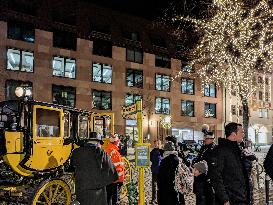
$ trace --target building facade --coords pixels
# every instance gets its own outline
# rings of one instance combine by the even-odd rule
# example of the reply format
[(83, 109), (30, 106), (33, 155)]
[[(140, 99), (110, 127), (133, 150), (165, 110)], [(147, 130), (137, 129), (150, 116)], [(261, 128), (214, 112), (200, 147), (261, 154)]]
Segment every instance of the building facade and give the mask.
[[(136, 120), (133, 115), (124, 120), (121, 111), (122, 106), (132, 104), (138, 99), (143, 99), (143, 127), (145, 140), (163, 139), (168, 135), (173, 134), (180, 140), (202, 140), (201, 127), (203, 123), (208, 124), (218, 137), (222, 136), (222, 104), (223, 98), (222, 91), (213, 85), (207, 85), (203, 90), (198, 78), (191, 67), (187, 66), (183, 59), (186, 51), (181, 50), (181, 46), (169, 36), (165, 30), (142, 18), (126, 15), (106, 8), (102, 8), (84, 1), (55, 1), (45, 0), (41, 1), (7, 0), (2, 2), (3, 7), (0, 20), (0, 70), (1, 74), (0, 83), (0, 100), (15, 99), (14, 91), (16, 87), (22, 85), (31, 89), (35, 100), (51, 102), (89, 110), (96, 112), (113, 112), (115, 116), (115, 132), (130, 136), (130, 141), (137, 140), (137, 132)], [(171, 127), (166, 126), (166, 116), (171, 117)]]

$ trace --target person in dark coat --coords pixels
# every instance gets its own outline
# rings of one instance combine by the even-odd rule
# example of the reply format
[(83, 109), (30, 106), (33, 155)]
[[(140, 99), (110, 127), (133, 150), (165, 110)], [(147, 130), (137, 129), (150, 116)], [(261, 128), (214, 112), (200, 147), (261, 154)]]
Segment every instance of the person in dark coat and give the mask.
[[(207, 196), (206, 191), (207, 193), (207, 188), (206, 177), (208, 169), (207, 163), (204, 159), (203, 161), (193, 164), (194, 170), (193, 169), (194, 177), (193, 192), (196, 196), (196, 205), (204, 205), (208, 204), (206, 198)], [(214, 204), (209, 204), (212, 205)]]
[(244, 167), (245, 167), (246, 173), (248, 179), (249, 195), (248, 197), (249, 205), (254, 205), (253, 190), (253, 184), (251, 176), (251, 174), (253, 166), (253, 161), (257, 160), (257, 158), (254, 153), (249, 150), (248, 149), (245, 143), (246, 142), (242, 142), (241, 144), (240, 142), (241, 151), (241, 155)]
[(269, 177), (273, 180), (273, 146), (272, 144), (265, 158), (264, 162), (264, 166), (266, 174), (270, 176)]
[(225, 126), (225, 131), (226, 139), (219, 138), (218, 142), (218, 146), (215, 150), (214, 157), (208, 165), (208, 174), (212, 185), (215, 191), (215, 199), (217, 205), (249, 205), (248, 196), (249, 189), (247, 183), (248, 179), (246, 175), (246, 171), (241, 158), (241, 151), (239, 147), (238, 143), (242, 142), (244, 135), (244, 131), (241, 124), (231, 122)]
[(82, 146), (73, 150), (71, 159), (71, 163), (75, 168), (75, 181), (76, 195), (77, 201), (79, 201), (81, 205), (107, 205), (106, 185), (108, 185), (112, 183), (118, 179), (118, 175), (114, 165), (109, 157), (100, 147), (100, 139), (96, 138), (92, 138)]
[[(212, 131), (209, 131), (207, 125), (203, 125), (202, 127), (202, 131), (204, 134), (204, 143), (201, 148), (199, 153), (195, 159), (194, 158), (193, 164), (197, 163), (204, 160), (208, 163), (212, 160), (214, 151), (217, 146), (214, 142), (214, 135)], [(215, 199), (214, 194), (214, 190), (211, 184), (210, 180), (208, 176), (203, 174), (203, 175), (197, 178), (196, 176), (194, 179), (194, 185), (193, 185), (195, 189), (200, 190), (199, 192), (203, 193), (204, 204), (209, 205), (214, 205), (214, 201)], [(206, 189), (201, 192), (201, 188)]]
[(175, 149), (175, 146), (173, 142), (169, 141), (167, 141), (164, 146), (163, 150), (164, 150), (163, 158), (161, 161), (158, 174), (158, 204), (161, 205), (185, 205), (184, 196), (176, 191), (174, 182), (175, 176), (176, 171), (179, 164), (178, 153)]
[(156, 202), (157, 190), (157, 177), (159, 170), (160, 163), (162, 159), (162, 155), (163, 153), (159, 147), (159, 141), (155, 140), (154, 143), (155, 147), (153, 149), (150, 153), (150, 160), (152, 164), (151, 163), (152, 180), (152, 198), (151, 203), (152, 203)]

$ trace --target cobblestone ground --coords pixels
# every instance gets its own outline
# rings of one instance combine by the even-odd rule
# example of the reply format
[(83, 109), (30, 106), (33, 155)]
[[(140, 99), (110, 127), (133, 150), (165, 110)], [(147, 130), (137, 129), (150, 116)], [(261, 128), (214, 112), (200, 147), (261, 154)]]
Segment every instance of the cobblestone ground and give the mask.
[[(257, 153), (256, 154), (259, 159), (259, 162), (254, 164), (253, 168), (253, 172), (254, 190), (254, 205), (265, 205), (265, 175), (261, 166), (264, 159), (266, 153), (259, 153), (261, 152)], [(145, 204), (147, 204), (148, 205), (151, 200), (151, 173), (149, 168), (145, 169)], [(195, 205), (195, 195), (192, 193), (186, 196), (185, 195), (186, 205)], [(136, 169), (134, 167), (134, 161), (133, 157), (129, 157), (130, 160), (132, 164), (133, 174), (133, 181), (136, 182), (138, 181), (138, 173)], [(270, 195), (270, 199), (273, 200), (273, 190), (272, 181), (270, 184), (270, 191), (271, 189)], [(121, 203), (121, 205), (129, 204), (128, 203), (127, 198), (125, 198)], [(257, 167), (259, 171), (259, 177), (257, 180)]]

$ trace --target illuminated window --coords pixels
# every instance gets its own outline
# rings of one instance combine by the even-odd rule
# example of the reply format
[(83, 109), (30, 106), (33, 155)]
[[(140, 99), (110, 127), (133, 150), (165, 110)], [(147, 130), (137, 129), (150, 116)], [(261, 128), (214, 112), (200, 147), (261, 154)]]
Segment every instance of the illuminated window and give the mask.
[(204, 111), (204, 116), (207, 118), (216, 118), (216, 104), (208, 103), (203, 104), (205, 105), (204, 108), (205, 108)]
[(194, 115), (194, 102), (192, 101), (186, 100), (182, 100), (181, 103), (181, 115), (184, 116), (188, 116), (193, 117)]
[(97, 63), (93, 63), (92, 78), (93, 82), (97, 82), (111, 84), (112, 82), (112, 66), (107, 64)]
[(204, 90), (204, 96), (209, 97), (216, 97), (216, 85), (214, 84), (208, 84), (210, 85), (205, 85)]
[(142, 96), (141, 95), (133, 94), (126, 94), (125, 99), (125, 104), (126, 106), (136, 103), (136, 101), (142, 99)]
[(9, 70), (27, 72), (33, 72), (34, 58), (33, 52), (25, 51), (17, 49), (16, 49), (11, 48), (7, 49), (7, 69)]
[(53, 76), (63, 77), (70, 78), (74, 79), (75, 78), (76, 70), (76, 60), (74, 59), (63, 57), (54, 57), (53, 60)]
[(158, 74), (156, 74), (156, 90), (164, 91), (168, 91), (169, 93), (170, 89), (170, 76), (166, 75)]
[(157, 114), (170, 114), (170, 99), (161, 97), (157, 97), (156, 99), (155, 112)]
[(194, 81), (195, 80), (191, 79), (182, 78), (181, 87), (181, 92), (184, 94), (188, 94), (193, 95), (194, 93)]

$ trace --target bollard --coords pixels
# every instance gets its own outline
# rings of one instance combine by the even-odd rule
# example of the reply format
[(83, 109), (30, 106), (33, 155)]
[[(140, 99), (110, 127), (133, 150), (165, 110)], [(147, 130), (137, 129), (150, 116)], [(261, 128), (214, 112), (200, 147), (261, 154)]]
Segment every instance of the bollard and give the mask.
[(270, 178), (266, 173), (265, 178), (265, 186), (266, 200), (266, 205), (269, 205), (269, 186)]

